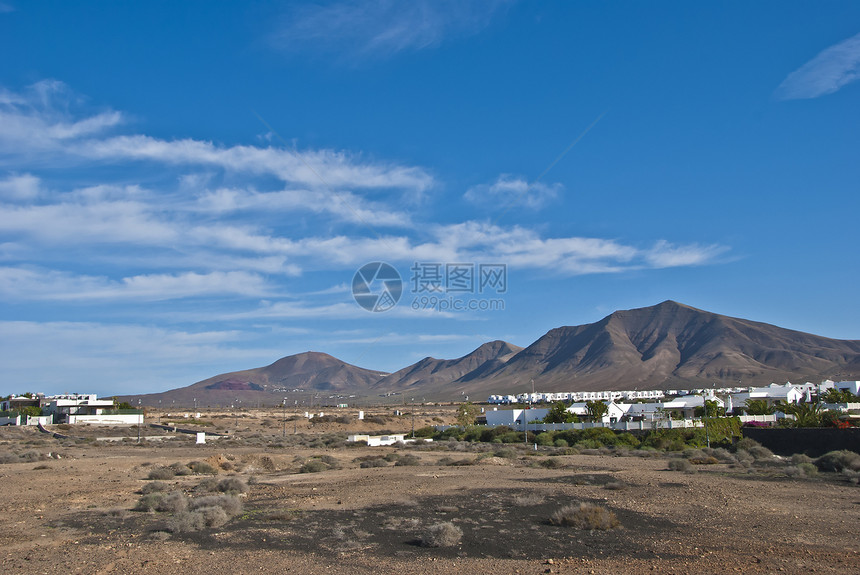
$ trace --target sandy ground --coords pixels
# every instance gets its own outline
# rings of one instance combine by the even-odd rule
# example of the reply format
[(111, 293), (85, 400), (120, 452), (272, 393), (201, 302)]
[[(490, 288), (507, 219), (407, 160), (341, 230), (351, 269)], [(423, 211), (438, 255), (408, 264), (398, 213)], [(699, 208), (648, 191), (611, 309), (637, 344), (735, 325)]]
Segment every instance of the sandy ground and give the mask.
[[(4, 573), (389, 573), (757, 573), (860, 573), (860, 488), (833, 476), (794, 480), (775, 470), (750, 471), (721, 465), (700, 466), (696, 474), (668, 471), (666, 458), (571, 455), (553, 457), (522, 451), (513, 458), (485, 457), (473, 465), (443, 465), (442, 457), (475, 463), (477, 454), (409, 448), (273, 446), (278, 435), (268, 415), (232, 419), (234, 436), (258, 436), (259, 446), (228, 439), (195, 446), (189, 436), (136, 444), (136, 429), (73, 429), (77, 436), (125, 435), (132, 438), (124, 442), (56, 440), (32, 430), (0, 428), (0, 452), (52, 454), (50, 459), (0, 464), (0, 564)], [(221, 527), (190, 533), (167, 533), (164, 513), (131, 512), (150, 471), (157, 466), (194, 461), (227, 462), (217, 477), (239, 477), (251, 483), (242, 514)], [(622, 527), (608, 531), (586, 531), (553, 525), (548, 520), (554, 509), (575, 502), (594, 502), (616, 513)], [(426, 548), (417, 544), (427, 526), (449, 521), (463, 530), (462, 540), (454, 547)], [(361, 459), (394, 453), (415, 455), (421, 465), (360, 468)], [(296, 473), (303, 462), (325, 454), (341, 468), (314, 473)], [(169, 479), (170, 487), (190, 494), (204, 478), (194, 475)], [(304, 431), (330, 435), (338, 423)], [(427, 421), (444, 414), (425, 414)], [(554, 469), (540, 465), (552, 459)]]

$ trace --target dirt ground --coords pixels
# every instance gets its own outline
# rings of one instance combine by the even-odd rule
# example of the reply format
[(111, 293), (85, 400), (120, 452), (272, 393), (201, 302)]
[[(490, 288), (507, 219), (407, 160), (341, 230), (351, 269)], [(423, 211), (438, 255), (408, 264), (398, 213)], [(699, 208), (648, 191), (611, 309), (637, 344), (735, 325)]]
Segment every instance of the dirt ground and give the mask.
[[(207, 431), (230, 432), (227, 436), (196, 446), (192, 436), (144, 427), (138, 445), (136, 428), (77, 428), (58, 430), (74, 437), (60, 440), (31, 429), (0, 428), (0, 453), (16, 453), (25, 461), (0, 464), (0, 565), (4, 573), (364, 573), (729, 573), (860, 573), (860, 487), (830, 473), (798, 480), (773, 469), (746, 470), (722, 464), (697, 466), (697, 473), (669, 471), (665, 456), (555, 455), (520, 448), (501, 457), (451, 446), (351, 447), (336, 439), (346, 431), (411, 430), (411, 414), (374, 423), (295, 423), (298, 434), (284, 436), (283, 419), (266, 413), (206, 413)], [(133, 511), (150, 472), (161, 465), (206, 461), (218, 469), (217, 479), (236, 476), (249, 484), (242, 513), (220, 527), (188, 532), (169, 532), (167, 513)], [(617, 515), (620, 528), (592, 531), (551, 524), (550, 518), (561, 506), (583, 503), (595, 503)], [(462, 530), (462, 539), (450, 547), (425, 547), (419, 544), (428, 526), (448, 522)], [(165, 480), (170, 489), (193, 495), (206, 476), (186, 475)], [(327, 461), (330, 470), (299, 474), (301, 466), (311, 460)], [(420, 414), (417, 427), (452, 415), (444, 412)], [(380, 467), (361, 467), (361, 462), (376, 458)], [(411, 465), (393, 464), (408, 454)], [(111, 435), (125, 441), (96, 440)]]

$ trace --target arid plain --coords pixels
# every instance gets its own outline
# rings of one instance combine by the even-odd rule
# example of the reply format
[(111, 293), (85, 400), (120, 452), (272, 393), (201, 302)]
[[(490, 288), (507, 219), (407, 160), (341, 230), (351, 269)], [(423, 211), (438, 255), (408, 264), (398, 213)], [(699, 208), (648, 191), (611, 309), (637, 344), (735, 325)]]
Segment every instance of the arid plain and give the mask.
[[(52, 573), (421, 573), (856, 573), (860, 571), (860, 488), (844, 476), (829, 472), (800, 477), (781, 459), (747, 467), (727, 462), (693, 465), (690, 471), (669, 470), (680, 454), (631, 450), (583, 450), (445, 441), (413, 446), (365, 447), (345, 443), (347, 432), (411, 431), (411, 414), (396, 417), (387, 409), (368, 413), (368, 422), (349, 421), (355, 410), (345, 410), (313, 426), (305, 419), (284, 422), (276, 411), (203, 412), (201, 430), (228, 434), (196, 446), (193, 436), (144, 427), (138, 444), (136, 428), (77, 427), (53, 430), (70, 436), (64, 439), (23, 428), (0, 428), (0, 562), (3, 572)], [(241, 500), (241, 508), (211, 526), (181, 527), (169, 510), (137, 511), (147, 491), (176, 492), (183, 508), (205, 498), (226, 497), (217, 486), (238, 485), (229, 496)], [(551, 520), (559, 509), (584, 503), (614, 514), (619, 526), (609, 529), (583, 529)], [(421, 407), (415, 427), (453, 421), (453, 407)], [(428, 546), (428, 528), (449, 523), (458, 535), (438, 546)], [(150, 480), (168, 466), (190, 472)], [(150, 414), (150, 421), (171, 420), (164, 414)]]

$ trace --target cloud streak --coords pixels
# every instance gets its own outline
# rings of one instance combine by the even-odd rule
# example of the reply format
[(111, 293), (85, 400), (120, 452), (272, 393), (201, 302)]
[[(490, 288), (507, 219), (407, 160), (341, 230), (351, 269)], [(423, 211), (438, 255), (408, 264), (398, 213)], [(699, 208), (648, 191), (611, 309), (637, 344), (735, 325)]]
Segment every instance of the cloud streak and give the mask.
[(448, 39), (473, 35), (488, 27), (495, 13), (511, 1), (501, 0), (414, 0), (406, 3), (393, 0), (382, 0), (374, 2), (344, 1), (298, 6), (286, 13), (279, 28), (271, 37), (272, 44), (277, 48), (293, 52), (311, 50), (347, 54), (351, 57), (386, 57), (405, 51), (421, 50), (437, 46)]
[(820, 52), (817, 56), (787, 76), (785, 80), (781, 83), (776, 92), (777, 97), (784, 100), (803, 99), (810, 99), (834, 93), (843, 87), (860, 79), (860, 33)]

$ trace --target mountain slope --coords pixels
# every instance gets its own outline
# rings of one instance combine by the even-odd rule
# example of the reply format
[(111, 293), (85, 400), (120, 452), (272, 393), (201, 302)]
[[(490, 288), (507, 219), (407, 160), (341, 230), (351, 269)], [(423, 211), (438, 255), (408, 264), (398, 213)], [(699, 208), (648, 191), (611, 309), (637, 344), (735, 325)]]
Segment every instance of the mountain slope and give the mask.
[(218, 375), (185, 387), (161, 393), (138, 396), (124, 396), (122, 400), (142, 398), (150, 405), (193, 405), (196, 399), (198, 405), (229, 405), (239, 401), (246, 405), (268, 405), (281, 403), (285, 396), (311, 396), (322, 393), (335, 394), (367, 392), (371, 385), (387, 374), (383, 372), (368, 370), (344, 362), (328, 354), (316, 352), (307, 352), (285, 357), (267, 366)]
[(851, 378), (860, 373), (860, 340), (835, 340), (752, 321), (714, 314), (670, 301), (655, 306), (616, 312), (593, 324), (553, 329), (501, 366), (472, 381), (473, 391), (493, 389), (529, 389), (531, 378), (543, 390), (656, 389), (736, 384), (755, 385), (781, 381), (832, 377)]
[(448, 360), (427, 357), (412, 365), (404, 368), (381, 379), (372, 386), (375, 389), (408, 393), (414, 392), (424, 395), (433, 395), (443, 392), (455, 397), (461, 390), (451, 388), (451, 382), (480, 369), (490, 361), (494, 365), (501, 365), (524, 348), (500, 340), (496, 340), (482, 345), (470, 353), (460, 358)]

